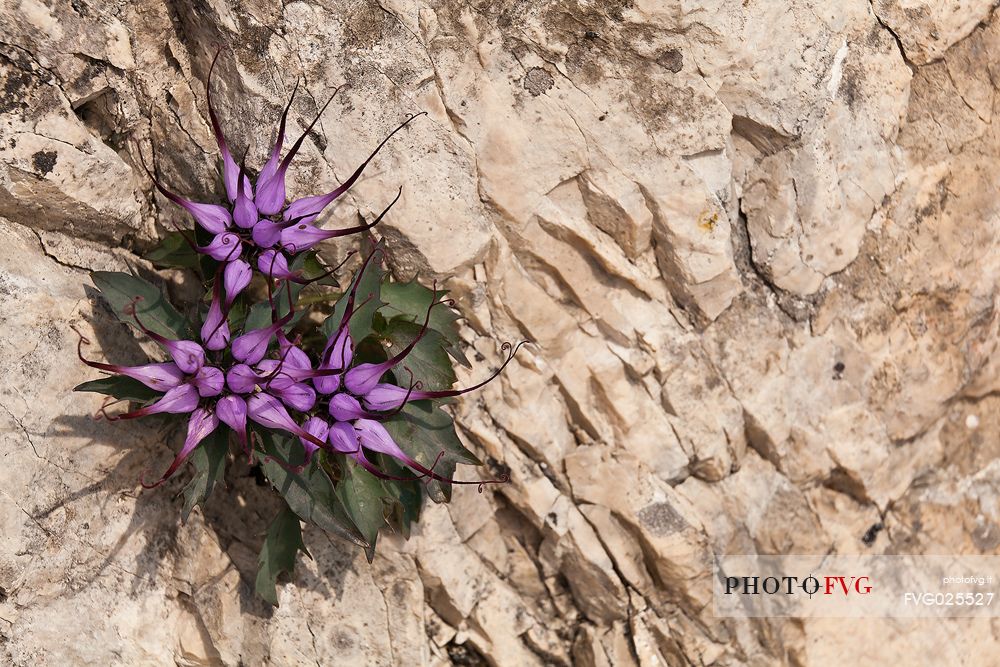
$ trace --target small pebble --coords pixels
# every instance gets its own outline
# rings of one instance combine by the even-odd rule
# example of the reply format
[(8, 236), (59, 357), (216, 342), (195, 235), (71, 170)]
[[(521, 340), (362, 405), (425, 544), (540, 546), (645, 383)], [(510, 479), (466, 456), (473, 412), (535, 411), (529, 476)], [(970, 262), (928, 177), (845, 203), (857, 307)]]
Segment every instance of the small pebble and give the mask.
[(966, 417), (965, 422), (966, 427), (970, 430), (974, 430), (978, 428), (980, 421), (977, 415), (971, 414)]

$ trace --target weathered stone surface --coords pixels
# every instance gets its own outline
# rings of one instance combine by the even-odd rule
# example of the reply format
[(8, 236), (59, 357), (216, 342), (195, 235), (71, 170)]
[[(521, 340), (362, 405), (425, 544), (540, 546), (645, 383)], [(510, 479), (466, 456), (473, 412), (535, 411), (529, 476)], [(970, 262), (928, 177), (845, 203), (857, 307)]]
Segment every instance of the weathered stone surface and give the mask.
[[(868, 219), (894, 187), (897, 170), (892, 145), (906, 107), (910, 75), (891, 35), (881, 28), (866, 1), (825, 4), (818, 14), (805, 5), (793, 5), (790, 11), (763, 2), (749, 17), (733, 17), (743, 36), (755, 32), (739, 55), (754, 61), (749, 68), (734, 66), (716, 73), (733, 114), (733, 145), (737, 159), (736, 182), (748, 228), (753, 262), (775, 286), (801, 296), (817, 293), (825, 278), (847, 267), (857, 256)], [(779, 54), (803, 53), (800, 63), (783, 66)], [(784, 33), (797, 47), (771, 36)], [(773, 48), (774, 58), (766, 56)]]
[[(7, 664), (408, 664), (583, 665), (900, 663), (968, 665), (999, 646), (986, 624), (736, 622), (711, 616), (712, 555), (718, 553), (999, 553), (1000, 549), (1000, 401), (1000, 136), (997, 129), (1000, 29), (990, 0), (800, 2), (368, 2), (42, 2), (0, 0), (0, 323), (0, 662)], [(167, 460), (176, 438), (156, 423), (108, 425), (90, 419), (101, 399), (69, 390), (94, 375), (76, 363), (74, 325), (93, 342), (87, 353), (125, 364), (157, 352), (134, 339), (87, 287), (87, 269), (150, 270), (137, 257), (162, 231), (191, 221), (151, 188), (142, 160), (171, 188), (213, 202), (220, 193), (203, 83), (218, 43), (225, 43), (213, 92), (233, 148), (259, 168), (297, 77), (302, 83), (288, 119), (291, 136), (305, 128), (337, 85), (346, 84), (304, 143), (288, 177), (294, 195), (334, 187), (408, 114), (427, 111), (394, 138), (329, 218), (332, 227), (377, 214), (402, 185), (404, 195), (383, 224), (399, 275), (445, 278), (456, 295), (473, 369), (458, 374), (469, 385), (499, 361), (499, 340), (532, 340), (500, 380), (457, 406), (462, 435), (477, 452), (511, 468), (512, 483), (485, 493), (458, 489), (452, 506), (429, 506), (411, 540), (385, 539), (375, 562), (314, 530), (304, 536), (314, 560), (302, 560), (272, 610), (251, 595), (259, 540), (277, 506), (239, 461), (207, 507), (179, 523), (181, 477), (157, 491), (139, 493), (138, 474)]]
[(873, 8), (880, 20), (897, 36), (906, 55), (915, 63), (922, 65), (942, 57), (951, 46), (968, 36), (981, 23), (988, 19), (996, 5), (995, 0), (960, 0), (956, 2), (942, 3), (925, 0), (874, 0)]

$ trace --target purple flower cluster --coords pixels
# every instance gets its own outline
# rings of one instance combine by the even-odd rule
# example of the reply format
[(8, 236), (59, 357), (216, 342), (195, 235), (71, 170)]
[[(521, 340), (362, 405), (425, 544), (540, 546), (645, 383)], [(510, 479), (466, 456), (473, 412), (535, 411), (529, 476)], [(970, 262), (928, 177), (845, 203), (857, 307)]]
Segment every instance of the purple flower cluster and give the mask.
[(147, 167), (146, 170), (158, 191), (171, 201), (185, 209), (212, 238), (206, 246), (199, 246), (184, 230), (179, 230), (193, 250), (219, 261), (225, 289), (225, 301), (221, 300), (217, 290), (202, 331), (205, 346), (211, 350), (221, 350), (229, 343), (229, 334), (225, 320), (230, 306), (241, 291), (248, 285), (252, 275), (252, 263), (263, 274), (280, 279), (301, 280), (289, 267), (289, 258), (310, 249), (322, 241), (367, 231), (379, 223), (399, 198), (399, 194), (373, 222), (345, 229), (325, 230), (314, 224), (318, 215), (354, 185), (370, 162), (394, 135), (422, 113), (411, 115), (389, 134), (347, 180), (326, 194), (305, 197), (288, 203), (285, 184), (286, 172), (306, 137), (337, 93), (332, 95), (282, 159), (281, 155), (284, 139), (287, 115), (295, 96), (297, 85), (283, 111), (270, 156), (253, 183), (243, 164), (237, 165), (226, 140), (212, 102), (211, 81), (219, 54), (213, 60), (206, 85), (206, 94), (210, 119), (222, 158), (223, 180), (229, 205), (193, 202), (166, 189)]
[[(365, 257), (355, 282), (344, 298), (345, 307), (336, 331), (329, 336), (315, 362), (298, 338), (290, 339), (287, 332), (296, 312), (292, 283), (308, 283), (300, 271), (292, 270), (296, 256), (324, 240), (366, 231), (378, 224), (400, 195), (372, 222), (347, 229), (324, 230), (315, 224), (318, 214), (352, 186), (388, 139), (416, 116), (410, 116), (385, 139), (345, 182), (329, 193), (286, 202), (285, 175), (292, 160), (319, 114), (281, 159), (287, 115), (292, 101), (284, 109), (270, 156), (255, 179), (232, 156), (211, 101), (211, 78), (216, 63), (213, 59), (207, 88), (209, 114), (222, 157), (227, 204), (195, 203), (169, 191), (150, 173), (156, 188), (169, 199), (185, 209), (212, 238), (208, 245), (198, 246), (186, 230), (180, 230), (191, 247), (219, 263), (212, 286), (211, 305), (200, 326), (198, 340), (173, 340), (149, 329), (139, 317), (137, 296), (124, 310), (142, 332), (161, 346), (171, 360), (129, 367), (91, 361), (83, 355), (83, 345), (90, 342), (80, 335), (78, 357), (90, 367), (138, 381), (158, 394), (155, 399), (142, 407), (112, 417), (104, 405), (99, 413), (112, 422), (157, 414), (189, 415), (185, 442), (164, 474), (153, 483), (141, 482), (148, 489), (163, 484), (220, 425), (230, 428), (252, 463), (255, 455), (254, 430), (281, 431), (304, 448), (302, 466), (275, 461), (287, 469), (301, 472), (319, 451), (345, 456), (379, 478), (395, 480), (432, 479), (451, 484), (482, 484), (506, 479), (460, 482), (440, 474), (414, 458), (391, 435), (384, 424), (413, 401), (454, 397), (481, 387), (498, 376), (520, 348), (504, 343), (505, 361), (489, 378), (467, 389), (425, 391), (405, 363), (427, 333), (433, 310), (447, 302), (437, 300), (436, 284), (420, 330), (400, 351), (381, 361), (361, 360), (350, 332), (350, 324), (365, 303), (356, 304), (360, 278), (373, 263), (386, 259), (379, 245)], [(255, 274), (265, 278), (272, 319), (266, 326), (231, 333), (229, 315), (237, 298), (247, 290)], [(373, 454), (387, 455), (415, 473), (415, 478), (389, 475), (376, 465)], [(281, 316), (275, 302), (287, 294), (288, 310)], [(399, 386), (400, 371), (410, 374), (406, 386)]]
[[(444, 477), (416, 461), (395, 442), (381, 422), (399, 412), (410, 401), (454, 397), (479, 388), (497, 377), (512, 359), (518, 348), (505, 343), (506, 360), (489, 378), (467, 389), (423, 391), (418, 381), (405, 388), (382, 380), (389, 373), (401, 365), (427, 332), (432, 310), (445, 302), (432, 301), (418, 335), (396, 355), (379, 363), (356, 363), (349, 325), (354, 314), (359, 280), (355, 282), (346, 300), (346, 307), (337, 331), (329, 337), (315, 366), (308, 353), (287, 337), (282, 328), (295, 316), (289, 287), (289, 312), (279, 318), (272, 302), (272, 324), (249, 331), (232, 340), (227, 355), (214, 354), (223, 362), (209, 363), (208, 342), (211, 338), (202, 328), (202, 342), (168, 339), (144, 327), (133, 302), (127, 311), (141, 330), (164, 349), (172, 361), (129, 367), (95, 362), (83, 357), (82, 345), (90, 341), (80, 336), (78, 358), (91, 367), (135, 379), (163, 395), (145, 407), (112, 417), (103, 407), (101, 412), (110, 422), (156, 414), (190, 414), (185, 443), (165, 473), (154, 483), (141, 482), (146, 489), (158, 486), (174, 474), (199, 444), (222, 423), (232, 429), (252, 462), (254, 449), (248, 437), (248, 419), (265, 428), (297, 436), (305, 451), (305, 463), (294, 469), (301, 471), (319, 450), (347, 455), (375, 476), (388, 479), (413, 479), (388, 475), (371, 462), (365, 451), (387, 454), (418, 473), (419, 478), (428, 478), (452, 484), (478, 484), (501, 482), (505, 479), (464, 482)], [(360, 273), (382, 252), (378, 248), (367, 256)], [(274, 339), (278, 342), (271, 358), (266, 357)], [(300, 415), (295, 419), (289, 410)]]

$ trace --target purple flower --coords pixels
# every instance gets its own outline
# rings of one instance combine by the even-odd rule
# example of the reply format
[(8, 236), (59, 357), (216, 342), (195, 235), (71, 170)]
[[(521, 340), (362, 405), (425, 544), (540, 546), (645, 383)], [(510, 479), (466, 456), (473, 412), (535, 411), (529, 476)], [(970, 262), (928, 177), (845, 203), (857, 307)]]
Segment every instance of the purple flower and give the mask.
[(233, 220), (237, 226), (243, 229), (251, 229), (256, 225), (260, 218), (257, 206), (248, 192), (249, 188), (243, 175), (241, 167), (239, 174), (237, 196), (233, 203)]
[(215, 414), (206, 408), (198, 408), (193, 410), (189, 419), (187, 435), (183, 447), (162, 477), (154, 483), (150, 484), (144, 481), (145, 474), (140, 481), (144, 488), (154, 488), (164, 483), (186, 460), (198, 445), (218, 427), (219, 420)]
[(257, 265), (258, 269), (262, 274), (278, 280), (294, 280), (299, 278), (298, 274), (294, 273), (290, 270), (285, 256), (279, 250), (269, 249), (259, 254)]
[(235, 364), (230, 368), (226, 374), (226, 383), (230, 390), (238, 394), (248, 394), (255, 390), (261, 378), (259, 374), (252, 368), (245, 364)]
[(227, 231), (216, 234), (212, 241), (206, 246), (195, 247), (198, 252), (205, 254), (220, 262), (226, 262), (238, 260), (241, 252), (241, 239), (237, 234)]
[(232, 356), (239, 361), (252, 365), (261, 361), (265, 355), (271, 340), (274, 336), (293, 316), (293, 312), (290, 312), (270, 325), (262, 328), (249, 331), (238, 337), (232, 341)]
[(212, 397), (217, 396), (222, 393), (225, 385), (225, 379), (221, 370), (211, 366), (203, 366), (194, 375), (190, 380), (190, 384), (195, 387), (201, 397)]
[(79, 337), (78, 344), (78, 357), (82, 362), (91, 367), (137, 380), (146, 386), (157, 391), (164, 391), (176, 387), (184, 381), (184, 374), (174, 362), (159, 363), (153, 363), (131, 367), (115, 365), (91, 361), (83, 356), (82, 345), (91, 343), (88, 339), (77, 332)]
[(190, 213), (198, 225), (215, 236), (207, 246), (196, 246), (185, 233), (185, 238), (194, 249), (224, 263), (248, 260), (252, 263), (265, 251), (278, 245), (296, 255), (323, 240), (366, 231), (381, 221), (385, 212), (370, 223), (338, 230), (323, 230), (311, 224), (322, 210), (350, 188), (389, 139), (420, 114), (410, 116), (387, 136), (345, 182), (328, 194), (310, 197), (287, 203), (285, 181), (287, 170), (308, 134), (336, 95), (336, 90), (281, 159), (288, 113), (298, 87), (298, 83), (282, 113), (276, 137), (268, 159), (254, 182), (242, 164), (238, 165), (229, 147), (214, 107), (211, 90), (211, 81), (221, 50), (212, 61), (206, 86), (209, 114), (213, 131), (223, 159), (223, 176), (227, 201), (225, 205), (193, 202), (167, 190), (147, 167), (146, 170), (158, 191)]
[[(325, 447), (326, 443), (301, 426), (291, 417), (286, 409), (279, 400), (264, 392), (252, 394), (247, 401), (248, 415), (251, 420), (266, 428), (284, 431), (307, 441), (317, 448)], [(309, 463), (308, 459), (303, 465), (296, 468), (300, 470)]]
[(254, 226), (251, 233), (251, 238), (256, 245), (262, 248), (269, 248), (274, 246), (280, 241), (281, 232), (284, 227), (283, 223), (278, 222), (267, 219), (260, 219)]
[[(281, 246), (291, 252), (296, 253), (310, 249), (321, 241), (345, 235), (345, 230), (322, 230), (310, 224), (301, 223), (283, 227), (279, 236)], [(368, 230), (382, 218), (378, 218), (372, 224), (351, 228), (348, 233), (353, 233)]]
[(311, 224), (303, 222), (299, 222), (299, 218), (293, 218), (283, 227), (280, 233), (280, 240), (282, 247), (292, 253), (298, 253), (310, 249), (321, 241), (345, 235), (369, 230), (380, 222), (401, 196), (402, 188), (400, 188), (395, 197), (372, 222), (343, 230), (322, 230)]
[(315, 444), (317, 441), (321, 443), (326, 442), (329, 432), (329, 424), (323, 419), (317, 416), (313, 416), (303, 423), (303, 429), (315, 439), (307, 439), (300, 436), (299, 440), (305, 450), (306, 456), (305, 458), (306, 462), (310, 461), (314, 455), (316, 451), (320, 449), (320, 445)]
[[(429, 478), (451, 484), (476, 484), (481, 487), (487, 483), (506, 483), (506, 478), (465, 482), (443, 477), (433, 471), (444, 452), (440, 453), (431, 468), (423, 466), (408, 455), (399, 447), (380, 423), (371, 420), (359, 419), (353, 422), (337, 421), (329, 427), (328, 442), (334, 451), (347, 455), (373, 475), (383, 479), (402, 481), (410, 481), (421, 478)], [(406, 478), (387, 474), (370, 461), (365, 453), (365, 449), (393, 457), (422, 474), (417, 478)]]
[(230, 339), (230, 333), (221, 295), (222, 284), (217, 274), (213, 288), (213, 296), (209, 310), (200, 332), (201, 337), (207, 349), (217, 351), (224, 349), (228, 346)]
[(224, 349), (229, 344), (230, 336), (228, 325), (219, 300), (213, 299), (210, 309), (201, 330), (202, 339), (205, 341), (205, 347), (210, 350), (216, 351)]
[(168, 339), (146, 328), (139, 318), (135, 306), (143, 297), (137, 297), (125, 308), (125, 312), (133, 318), (140, 330), (166, 350), (179, 370), (186, 374), (193, 374), (205, 364), (205, 352), (201, 345), (193, 341)]
[(236, 298), (249, 284), (252, 278), (252, 269), (249, 264), (242, 260), (235, 260), (226, 264), (223, 275), (223, 281), (225, 292), (224, 310), (228, 312)]
[(337, 393), (330, 398), (328, 409), (330, 415), (335, 421), (342, 422), (352, 421), (367, 416), (367, 411), (361, 405), (357, 398), (347, 393)]
[(277, 335), (281, 357), (284, 363), (284, 372), (290, 376), (299, 379), (303, 379), (306, 377), (311, 377), (312, 366), (311, 361), (307, 353), (298, 347), (289, 340), (283, 331), (279, 331)]
[[(343, 372), (349, 367), (353, 359), (353, 345), (348, 326), (350, 319), (356, 311), (355, 305), (359, 281), (356, 280), (348, 295), (342, 320), (335, 334), (329, 338), (324, 348), (318, 370), (317, 376), (313, 378), (313, 385), (320, 394), (330, 394), (338, 390), (341, 385)], [(357, 274), (359, 276), (363, 275), (374, 258), (383, 254), (382, 250), (376, 248), (365, 259)]]
[(166, 391), (162, 397), (145, 407), (119, 415), (111, 416), (106, 413), (106, 408), (102, 407), (101, 412), (108, 421), (117, 421), (137, 418), (155, 414), (184, 414), (192, 412), (198, 406), (200, 399), (199, 393), (194, 385), (186, 383)]
[(180, 197), (163, 187), (147, 168), (147, 173), (153, 181), (155, 187), (167, 198), (188, 211), (199, 225), (212, 234), (222, 234), (229, 225), (231, 218), (229, 211), (225, 207), (216, 204), (196, 203)]
[(247, 407), (246, 402), (241, 396), (227, 395), (220, 399), (216, 405), (216, 413), (220, 420), (228, 426), (235, 432), (240, 443), (248, 457), (252, 461), (252, 456), (247, 434)]
[(282, 384), (276, 384), (273, 380), (268, 387), (269, 392), (290, 407), (301, 412), (307, 412), (312, 409), (316, 402), (316, 394), (313, 388), (303, 383), (295, 382), (289, 382)]

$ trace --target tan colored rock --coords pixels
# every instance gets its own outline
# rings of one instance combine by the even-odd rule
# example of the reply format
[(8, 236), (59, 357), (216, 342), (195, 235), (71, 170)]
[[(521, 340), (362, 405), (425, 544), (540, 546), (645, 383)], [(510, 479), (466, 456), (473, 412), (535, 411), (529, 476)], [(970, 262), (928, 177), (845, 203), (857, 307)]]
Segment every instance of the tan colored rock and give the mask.
[(649, 249), (651, 237), (653, 216), (646, 204), (642, 192), (635, 183), (627, 179), (619, 172), (606, 169), (586, 171), (581, 177), (580, 183), (590, 222), (603, 231), (611, 235), (622, 248), (630, 259), (634, 259), (643, 254)]
[(70, 105), (70, 101), (51, 74), (22, 51), (8, 47), (0, 57), (0, 72), (7, 89), (3, 106), (5, 137), (0, 150), (0, 215), (22, 220), (33, 219), (35, 228), (56, 231), (114, 246), (126, 234), (148, 234), (132, 184), (133, 172), (116, 151), (91, 134)]
[(583, 625), (573, 644), (573, 658), (576, 664), (586, 667), (604, 667), (614, 665), (623, 665), (630, 666), (636, 664), (629, 639), (625, 634), (624, 623), (619, 622), (612, 625), (610, 629), (598, 632), (591, 626)]
[[(468, 548), (461, 545), (444, 508), (438, 507), (435, 512), (425, 512), (422, 518), (420, 537), (414, 540), (417, 561), (421, 576), (429, 590), (427, 594), (430, 605), (445, 621), (467, 635), (467, 639), (479, 651), (489, 655), (499, 664), (541, 664), (537, 657), (517, 637), (538, 624), (529, 609), (508, 586), (492, 575), (482, 562)], [(438, 531), (445, 531), (453, 547), (446, 552), (438, 547), (445, 543), (438, 535)], [(536, 627), (542, 635), (547, 633), (542, 627)]]
[(919, 0), (876, 0), (873, 4), (873, 9), (880, 20), (897, 36), (908, 58), (918, 65), (924, 65), (945, 55), (949, 48), (969, 35), (979, 23), (985, 21), (991, 14), (996, 4), (990, 0), (963, 0), (946, 4)]
[[(607, 507), (623, 520), (640, 539), (645, 557), (650, 558), (649, 566), (666, 593), (686, 604), (704, 604), (706, 591), (690, 582), (710, 576), (708, 554), (702, 525), (694, 507), (682, 496), (643, 469), (635, 459), (626, 455), (620, 461), (607, 456), (607, 452), (597, 447), (581, 447), (566, 459), (567, 470), (573, 489), (574, 496), (586, 502)], [(631, 484), (624, 489), (602, 483), (606, 478), (630, 480)], [(592, 474), (599, 469), (600, 477)], [(687, 596), (696, 596), (688, 601)]]
[(627, 616), (626, 591), (614, 569), (612, 562), (593, 527), (568, 498), (562, 496), (547, 518), (546, 534), (539, 551), (540, 557), (558, 563), (559, 570), (566, 579), (577, 605), (590, 620), (605, 625), (616, 620), (624, 620)]
[(683, 306), (692, 307), (705, 318), (713, 320), (728, 307), (741, 288), (732, 255), (730, 222), (718, 199), (686, 165), (664, 165), (666, 170), (658, 174), (655, 180), (643, 185), (653, 213), (653, 234), (656, 241), (657, 261), (674, 298)]
[[(702, 59), (716, 63), (703, 68), (731, 112), (737, 195), (748, 223), (754, 263), (777, 287), (803, 296), (817, 292), (824, 277), (845, 268), (857, 255), (868, 218), (896, 185), (891, 147), (904, 112), (910, 74), (891, 36), (879, 26), (866, 1), (826, 4), (818, 14), (804, 6), (781, 7), (764, 3), (750, 6), (742, 13), (713, 12), (707, 15), (706, 36), (697, 46)], [(794, 67), (774, 66), (790, 50), (804, 55)], [(701, 12), (695, 10), (687, 21), (702, 21)], [(775, 34), (787, 35), (785, 40), (772, 39)], [(716, 53), (725, 53), (727, 57), (715, 60)]]

